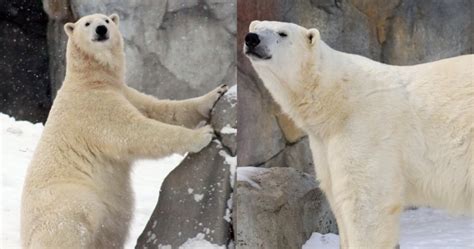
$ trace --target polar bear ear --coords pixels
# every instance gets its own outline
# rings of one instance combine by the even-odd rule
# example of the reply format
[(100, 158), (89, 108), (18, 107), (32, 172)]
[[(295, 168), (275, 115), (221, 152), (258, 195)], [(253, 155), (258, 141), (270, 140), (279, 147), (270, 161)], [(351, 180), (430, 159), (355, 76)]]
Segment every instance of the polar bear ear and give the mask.
[(73, 23), (69, 23), (71, 22), (67, 23), (64, 25), (64, 29), (67, 35), (70, 36), (73, 34), (73, 31), (75, 27), (75, 24)]
[(255, 30), (255, 26), (259, 23), (261, 22), (259, 20), (255, 20), (251, 22), (249, 26), (249, 31), (251, 32)]
[(109, 17), (117, 26), (119, 23), (119, 18), (118, 14), (115, 13), (109, 16)]
[(307, 30), (307, 36), (310, 43), (312, 45), (316, 44), (320, 39), (320, 34), (318, 30), (314, 28)]

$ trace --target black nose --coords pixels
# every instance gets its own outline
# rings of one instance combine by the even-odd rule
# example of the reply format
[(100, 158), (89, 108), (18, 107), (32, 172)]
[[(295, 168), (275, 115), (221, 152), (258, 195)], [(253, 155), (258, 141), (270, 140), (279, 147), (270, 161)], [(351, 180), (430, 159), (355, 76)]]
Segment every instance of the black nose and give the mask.
[(259, 36), (255, 33), (248, 33), (245, 37), (245, 43), (248, 47), (253, 48), (257, 46), (260, 42)]
[(101, 36), (105, 35), (107, 32), (108, 31), (106, 26), (102, 25), (98, 26), (97, 25), (96, 32), (97, 34)]

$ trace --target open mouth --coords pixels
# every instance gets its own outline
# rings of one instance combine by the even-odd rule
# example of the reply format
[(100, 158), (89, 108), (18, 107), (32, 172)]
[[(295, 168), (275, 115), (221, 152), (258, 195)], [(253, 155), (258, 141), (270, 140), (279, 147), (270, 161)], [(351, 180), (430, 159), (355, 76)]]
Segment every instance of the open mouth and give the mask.
[(249, 57), (253, 59), (268, 60), (272, 58), (271, 55), (262, 55), (257, 52), (254, 50), (253, 50), (246, 48), (245, 54)]

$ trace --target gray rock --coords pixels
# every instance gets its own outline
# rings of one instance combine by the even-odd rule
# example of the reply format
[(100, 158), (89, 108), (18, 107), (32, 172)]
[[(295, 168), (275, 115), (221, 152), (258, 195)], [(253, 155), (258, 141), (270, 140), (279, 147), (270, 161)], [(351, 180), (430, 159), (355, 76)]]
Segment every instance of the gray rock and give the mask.
[(239, 131), (237, 137), (237, 142), (239, 150), (238, 155), (238, 165), (259, 165), (264, 163), (279, 154), (285, 148), (286, 140), (277, 120), (276, 114), (279, 110), (278, 106), (273, 101), (269, 93), (263, 86), (260, 80), (254, 74), (250, 68), (252, 77), (247, 77), (241, 68), (238, 73), (239, 85), (238, 94), (239, 98), (238, 113), (238, 117)]
[(337, 233), (337, 226), (324, 195), (317, 186), (312, 176), (291, 168), (278, 167), (274, 168), (240, 167), (237, 172), (237, 191), (234, 195), (235, 225), (236, 248), (243, 249), (299, 249), (311, 235), (313, 231)]
[[(78, 0), (62, 1), (43, 0), (45, 8), (54, 22), (50, 22), (49, 35), (51, 55), (55, 56), (55, 61), (51, 62), (52, 72), (52, 85), (56, 91), (61, 84), (64, 76), (64, 58), (63, 53), (55, 51), (64, 51), (66, 38), (62, 26), (67, 18), (72, 21), (86, 15), (99, 12), (107, 14), (118, 13), (121, 19), (119, 27), (124, 37), (127, 66), (126, 80), (127, 84), (139, 90), (161, 98), (183, 99), (203, 94), (222, 83), (236, 82), (235, 59), (235, 27), (236, 23), (235, 14), (235, 1), (210, 1), (206, 2), (194, 1), (166, 1), (108, 0), (98, 2), (92, 0), (76, 1)], [(50, 11), (51, 7), (59, 3), (64, 7), (69, 15), (56, 11)]]
[(237, 143), (236, 139), (237, 131), (237, 86), (235, 86), (230, 88), (228, 92), (219, 100), (214, 109), (211, 115), (212, 117), (211, 123), (216, 132), (220, 138), (223, 145), (230, 150), (231, 155), (235, 156), (237, 152)]
[(291, 167), (296, 169), (300, 171), (314, 176), (315, 172), (314, 164), (312, 158), (312, 153), (309, 146), (309, 142), (307, 137), (305, 137), (293, 144), (288, 145), (276, 156), (265, 162), (265, 163), (259, 166), (267, 168), (274, 167)]
[[(174, 248), (178, 248), (190, 238), (194, 238), (199, 233), (204, 234), (204, 238), (214, 244), (223, 245), (228, 245), (233, 238), (232, 225), (232, 188), (234, 183), (236, 160), (235, 133), (221, 134), (208, 146), (198, 153), (188, 155), (181, 164), (168, 175), (162, 185), (158, 203), (145, 229), (138, 240), (136, 248), (158, 248), (158, 245), (170, 245)], [(217, 133), (227, 126), (235, 128), (236, 124), (235, 106), (237, 101), (234, 86), (218, 102), (212, 114), (211, 122)]]
[(382, 60), (387, 63), (399, 65), (408, 65), (422, 63), (460, 55), (473, 53), (473, 36), (474, 30), (472, 1), (468, 0), (446, 1), (448, 0), (432, 0), (430, 1), (402, 1), (402, 4), (396, 9), (390, 22), (390, 31), (387, 36), (387, 40), (383, 47), (383, 53)]
[(138, 239), (136, 248), (156, 248), (160, 245), (171, 245), (174, 249), (186, 242), (189, 238), (193, 238), (200, 233), (205, 234), (204, 238), (212, 243), (220, 245), (227, 245), (232, 237), (232, 232), (228, 208), (228, 204), (231, 194), (231, 167), (227, 164), (222, 154), (227, 153), (218, 142), (214, 142), (197, 154), (189, 154), (181, 164), (168, 175), (163, 183), (158, 203), (149, 221), (141, 235)]

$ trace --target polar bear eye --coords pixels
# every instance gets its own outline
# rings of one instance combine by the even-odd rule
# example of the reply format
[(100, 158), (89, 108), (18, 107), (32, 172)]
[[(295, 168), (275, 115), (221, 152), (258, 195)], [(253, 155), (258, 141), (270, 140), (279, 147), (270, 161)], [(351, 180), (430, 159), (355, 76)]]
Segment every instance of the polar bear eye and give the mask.
[(284, 32), (280, 32), (278, 33), (280, 37), (287, 37), (288, 35)]
[(107, 19), (104, 21), (107, 23), (109, 23), (109, 20)]
[(90, 25), (89, 21), (88, 23), (87, 21), (85, 24), (86, 27)]

